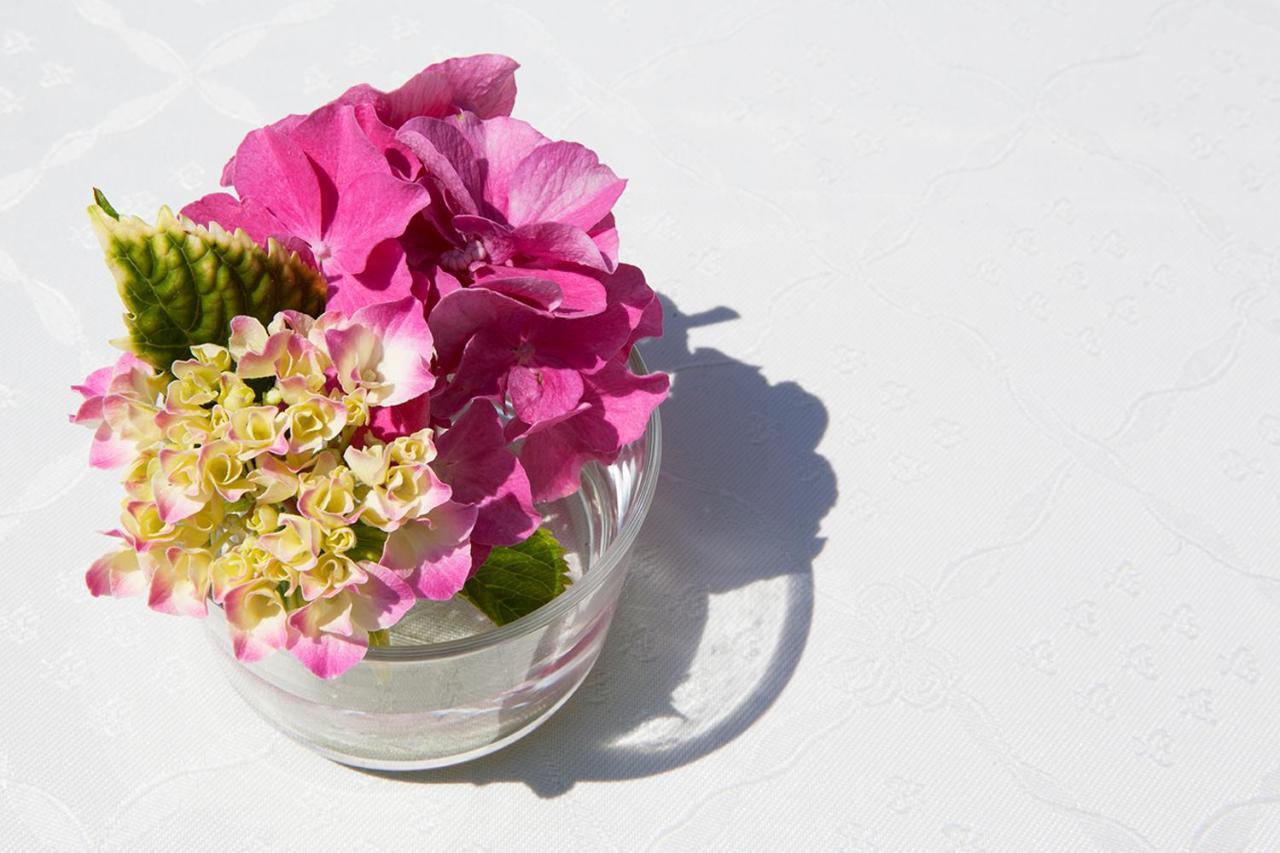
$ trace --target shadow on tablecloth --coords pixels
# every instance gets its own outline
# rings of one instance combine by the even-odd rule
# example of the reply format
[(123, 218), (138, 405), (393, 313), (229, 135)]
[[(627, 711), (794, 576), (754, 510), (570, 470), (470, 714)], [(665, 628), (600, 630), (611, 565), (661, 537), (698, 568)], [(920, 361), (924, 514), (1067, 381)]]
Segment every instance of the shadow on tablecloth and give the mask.
[(770, 384), (758, 368), (709, 348), (690, 349), (690, 329), (738, 318), (728, 307), (686, 317), (664, 298), (666, 329), (663, 338), (640, 345), (650, 368), (675, 373), (672, 396), (662, 407), (664, 454), (661, 479), (650, 515), (637, 541), (635, 557), (602, 656), (575, 696), (539, 730), (500, 752), (458, 767), (404, 774), (377, 774), (401, 781), (443, 784), (521, 781), (543, 797), (559, 796), (580, 781), (629, 779), (660, 773), (696, 760), (730, 742), (765, 714), (786, 686), (805, 648), (813, 614), (813, 560), (823, 547), (818, 525), (837, 499), (834, 471), (815, 449), (829, 422), (823, 403), (795, 383)]

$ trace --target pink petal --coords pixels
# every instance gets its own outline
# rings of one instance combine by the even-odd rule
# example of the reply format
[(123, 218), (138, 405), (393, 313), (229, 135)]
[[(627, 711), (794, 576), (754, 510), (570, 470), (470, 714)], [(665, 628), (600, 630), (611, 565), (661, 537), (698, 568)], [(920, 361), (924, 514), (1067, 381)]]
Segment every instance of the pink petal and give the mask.
[[(84, 398), (88, 399), (105, 394), (110, 381), (117, 373), (119, 362), (115, 365), (104, 366), (93, 372), (79, 385), (72, 386), (72, 389), (80, 393)], [(127, 356), (133, 353), (126, 353)]]
[(404, 525), (389, 535), (380, 561), (382, 565), (402, 575), (421, 597), (436, 600), (448, 600), (462, 588), (469, 574), (471, 556), (469, 538), (477, 517), (477, 509), (472, 506), (451, 502), (439, 506), (427, 516)]
[(186, 562), (180, 558), (181, 548), (169, 548), (162, 555), (157, 548), (149, 552), (147, 559), (154, 561), (154, 572), (151, 578), (148, 601), (148, 605), (151, 609), (168, 614), (201, 617), (207, 616), (208, 583), (199, 583), (185, 571)]
[(272, 652), (285, 647), (288, 640), (287, 612), (282, 607), (276, 612), (264, 618), (250, 611), (256, 597), (274, 597), (274, 591), (255, 582), (235, 587), (226, 596), (224, 602), (228, 631), (231, 637), (235, 656), (241, 661), (250, 662), (259, 660)]
[(584, 399), (591, 407), (548, 428), (531, 433), (526, 437), (520, 456), (531, 481), (534, 499), (541, 501), (553, 500), (570, 494), (578, 488), (581, 469), (586, 462), (595, 459), (607, 464), (613, 460), (622, 447), (639, 438), (643, 433), (651, 413), (666, 396), (670, 377), (661, 373), (637, 376), (628, 371), (621, 357), (588, 376)]
[(393, 406), (418, 397), (431, 389), (435, 381), (430, 371), (430, 362), (433, 346), (432, 335), (425, 318), (423, 305), (411, 296), (397, 301), (363, 306), (351, 315), (351, 323), (368, 326), (379, 336), (382, 348), (382, 359), (378, 368), (384, 377), (395, 386), (393, 392), (383, 401), (384, 405)]
[(322, 200), (321, 187), (314, 167), (300, 146), (286, 134), (269, 127), (249, 133), (236, 151), (235, 186), (241, 197), (254, 199), (267, 206), (288, 232), (315, 245), (322, 237)]
[(390, 570), (376, 563), (366, 561), (359, 564), (368, 577), (353, 595), (353, 623), (368, 631), (388, 628), (397, 623), (412, 607), (416, 599), (413, 589), (400, 577)]
[(91, 467), (106, 469), (119, 467), (129, 462), (137, 452), (134, 442), (118, 437), (110, 425), (104, 422), (96, 430), (90, 450), (89, 463)]
[(510, 114), (516, 94), (514, 74), (519, 64), (507, 57), (494, 54), (482, 54), (474, 56), (455, 58), (429, 66), (397, 89), (387, 93), (381, 111), (386, 122), (396, 127), (414, 116), (445, 116), (463, 109), (472, 112), (483, 118)]
[(289, 618), (290, 637), (287, 646), (290, 652), (314, 674), (325, 679), (334, 678), (359, 663), (367, 653), (367, 632), (354, 629), (350, 621), (351, 600), (345, 592), (330, 599), (318, 599), (293, 612)]
[(606, 166), (600, 163), (595, 153), (577, 143), (559, 141), (540, 146), (522, 161), (510, 178), (510, 189), (506, 208), (508, 221), (516, 226), (540, 222), (556, 222), (575, 226), (584, 231), (594, 226), (606, 216), (624, 189), (626, 182), (620, 179)]
[(477, 506), (478, 514), (471, 536), (473, 541), (493, 545), (513, 545), (528, 537), (540, 525), (541, 517), (533, 505), (528, 479), (520, 463), (507, 446), (499, 415), (493, 406), (478, 400), (437, 440), (438, 455), (432, 467), (451, 488), (453, 500)]
[(86, 583), (91, 594), (96, 597), (106, 595), (117, 597), (124, 597), (138, 594), (147, 588), (148, 579), (139, 562), (136, 552), (130, 548), (120, 550), (100, 558), (93, 563), (86, 574)]
[(582, 229), (572, 225), (552, 222), (543, 222), (519, 226), (513, 231), (514, 250), (519, 256), (537, 259), (549, 264), (558, 263), (574, 264), (608, 272), (611, 265), (601, 253), (599, 247)]
[(533, 424), (562, 415), (574, 409), (582, 397), (583, 383), (580, 373), (576, 370), (539, 366), (517, 365), (510, 370), (506, 379), (506, 386), (517, 416), (523, 422)]
[(343, 274), (330, 279), (326, 308), (339, 310), (348, 314), (369, 303), (392, 301), (413, 295), (414, 280), (406, 262), (404, 249), (397, 239), (388, 239), (376, 245), (366, 259), (364, 270), (357, 274)]
[(286, 241), (290, 231), (262, 204), (253, 199), (240, 200), (226, 193), (213, 193), (186, 205), (181, 212), (197, 224), (205, 227), (214, 221), (227, 231), (233, 232), (237, 229), (242, 229), (257, 243), (265, 245), (270, 236)]

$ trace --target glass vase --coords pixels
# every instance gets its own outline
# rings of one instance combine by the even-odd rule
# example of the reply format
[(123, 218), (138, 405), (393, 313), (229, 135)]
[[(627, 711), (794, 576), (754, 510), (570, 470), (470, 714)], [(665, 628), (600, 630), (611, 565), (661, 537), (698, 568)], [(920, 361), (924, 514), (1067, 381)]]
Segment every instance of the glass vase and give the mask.
[[(602, 648), (627, 571), (631, 549), (654, 494), (660, 460), (660, 421), (655, 411), (641, 439), (626, 447), (613, 465), (586, 465), (579, 493), (543, 507), (544, 521), (564, 545), (574, 581), (561, 596), (534, 612), (497, 628), (466, 601), (419, 602), (391, 632), (391, 645), (370, 649), (364, 661), (332, 680), (318, 679), (288, 653), (277, 653), (250, 665), (234, 658), (221, 609), (212, 606), (205, 627), (230, 682), (249, 705), (278, 730), (315, 751), (341, 763), (377, 770), (402, 771), (448, 766), (488, 754), (528, 734), (566, 702), (588, 674)], [(630, 367), (637, 373), (648, 372), (639, 354), (633, 353)]]

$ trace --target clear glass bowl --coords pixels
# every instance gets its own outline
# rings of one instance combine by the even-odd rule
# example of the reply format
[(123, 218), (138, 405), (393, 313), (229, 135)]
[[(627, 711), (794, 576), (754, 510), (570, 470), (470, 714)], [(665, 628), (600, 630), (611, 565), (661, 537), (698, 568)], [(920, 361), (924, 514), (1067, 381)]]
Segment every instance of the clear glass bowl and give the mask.
[[(205, 627), (232, 684), (249, 705), (281, 732), (337, 762), (377, 770), (417, 770), (456, 764), (488, 754), (528, 734), (567, 701), (591, 669), (603, 645), (626, 574), (631, 548), (651, 502), (660, 463), (660, 421), (655, 411), (642, 438), (626, 448), (612, 466), (587, 465), (579, 493), (544, 507), (544, 518), (566, 548), (574, 582), (560, 597), (525, 617), (497, 629), (467, 602), (419, 602), (391, 632), (391, 646), (371, 649), (364, 660), (337, 678), (322, 681), (285, 652), (252, 664), (241, 663), (233, 655), (220, 608), (211, 608)], [(639, 354), (633, 353), (630, 366), (638, 373), (648, 372)]]

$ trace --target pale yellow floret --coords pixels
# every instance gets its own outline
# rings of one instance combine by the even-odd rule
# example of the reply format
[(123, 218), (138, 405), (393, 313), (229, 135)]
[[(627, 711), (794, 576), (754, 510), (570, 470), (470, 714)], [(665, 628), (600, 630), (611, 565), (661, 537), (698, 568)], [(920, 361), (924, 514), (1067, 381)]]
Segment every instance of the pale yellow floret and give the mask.
[(357, 544), (355, 532), (351, 527), (343, 526), (326, 531), (324, 539), (324, 548), (328, 551), (335, 554), (344, 554)]
[(357, 483), (351, 471), (344, 466), (319, 475), (308, 475), (303, 477), (298, 500), (299, 511), (304, 515), (318, 522), (327, 529), (345, 526), (353, 520), (360, 510), (356, 494)]
[(305, 598), (312, 600), (343, 587), (362, 572), (353, 560), (341, 555), (325, 553), (309, 571), (300, 574), (299, 582)]
[(222, 409), (229, 413), (255, 405), (256, 398), (254, 390), (235, 374), (228, 372), (223, 372), (219, 378), (219, 389), (217, 401)]
[(268, 406), (252, 406), (240, 409), (230, 413), (226, 437), (239, 445), (239, 454), (242, 459), (248, 459), (258, 455), (276, 446), (285, 427), (285, 418), (276, 408)]
[(342, 404), (319, 395), (311, 395), (290, 405), (284, 414), (289, 432), (289, 450), (291, 454), (315, 453), (325, 447), (328, 442), (340, 434), (346, 422), (346, 410)]
[(391, 459), (394, 463), (403, 464), (423, 464), (431, 462), (436, 457), (436, 451), (433, 440), (433, 435), (431, 429), (424, 429), (410, 435), (395, 438), (388, 447)]
[(367, 486), (380, 486), (385, 480), (390, 461), (385, 444), (370, 444), (362, 448), (348, 447), (342, 456), (349, 467), (358, 479)]
[(257, 503), (250, 512), (246, 524), (247, 529), (257, 535), (261, 535), (275, 531), (279, 526), (279, 511), (275, 505), (266, 503)]

